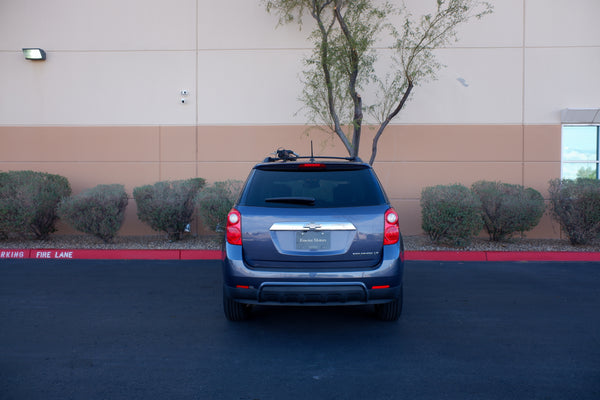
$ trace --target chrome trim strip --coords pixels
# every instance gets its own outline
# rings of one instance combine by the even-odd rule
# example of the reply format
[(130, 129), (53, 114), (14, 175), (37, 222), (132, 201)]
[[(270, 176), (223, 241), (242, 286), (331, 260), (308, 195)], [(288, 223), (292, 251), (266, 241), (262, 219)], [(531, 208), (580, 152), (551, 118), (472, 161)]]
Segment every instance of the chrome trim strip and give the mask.
[(356, 227), (352, 223), (348, 222), (324, 222), (320, 223), (308, 222), (277, 222), (270, 227), (270, 231), (355, 231)]

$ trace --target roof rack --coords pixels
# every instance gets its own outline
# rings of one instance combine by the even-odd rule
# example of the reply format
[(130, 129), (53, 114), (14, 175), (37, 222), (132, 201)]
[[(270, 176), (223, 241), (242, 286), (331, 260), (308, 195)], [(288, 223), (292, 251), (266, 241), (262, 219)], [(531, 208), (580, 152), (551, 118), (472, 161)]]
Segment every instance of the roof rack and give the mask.
[[(315, 156), (311, 154), (311, 156), (300, 156), (294, 152), (295, 151), (280, 148), (273, 153), (271, 153), (277, 157), (269, 157), (265, 158), (263, 162), (267, 163), (270, 162), (292, 162), (301, 159), (306, 159), (312, 161), (319, 159), (324, 159), (343, 160), (357, 162), (363, 162), (359, 157), (348, 157), (326, 156)], [(312, 142), (311, 144), (311, 153), (312, 151)]]

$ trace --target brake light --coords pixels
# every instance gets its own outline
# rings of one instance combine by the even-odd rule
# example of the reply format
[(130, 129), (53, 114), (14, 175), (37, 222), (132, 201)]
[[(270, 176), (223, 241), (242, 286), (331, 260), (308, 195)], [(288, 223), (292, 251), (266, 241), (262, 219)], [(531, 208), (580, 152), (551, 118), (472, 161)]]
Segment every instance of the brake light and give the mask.
[(303, 163), (305, 164), (301, 164), (297, 167), (300, 169), (325, 169), (326, 167), (326, 165), (322, 163)]
[(386, 211), (384, 219), (384, 245), (388, 245), (395, 244), (399, 241), (400, 234), (399, 225), (399, 219), (398, 215), (394, 209), (391, 208)]
[(241, 217), (241, 215), (238, 210), (232, 209), (228, 214), (227, 218), (226, 233), (226, 238), (228, 243), (234, 245), (242, 245)]

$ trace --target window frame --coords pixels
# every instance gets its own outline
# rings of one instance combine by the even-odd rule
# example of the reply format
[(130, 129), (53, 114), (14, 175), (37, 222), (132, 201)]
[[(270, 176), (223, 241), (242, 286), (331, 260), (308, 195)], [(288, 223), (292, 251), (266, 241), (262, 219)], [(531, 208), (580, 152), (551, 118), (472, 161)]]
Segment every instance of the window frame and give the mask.
[[(565, 178), (565, 165), (572, 164), (586, 164), (591, 166), (595, 166), (596, 174), (595, 179), (600, 179), (600, 125), (587, 123), (583, 124), (571, 123), (564, 123), (561, 127), (561, 169), (560, 173), (561, 179), (576, 179), (574, 178)], [(570, 128), (573, 127), (590, 127), (595, 128), (596, 142), (596, 149), (595, 160), (580, 160), (571, 159), (573, 160), (565, 159), (564, 156), (565, 128)]]

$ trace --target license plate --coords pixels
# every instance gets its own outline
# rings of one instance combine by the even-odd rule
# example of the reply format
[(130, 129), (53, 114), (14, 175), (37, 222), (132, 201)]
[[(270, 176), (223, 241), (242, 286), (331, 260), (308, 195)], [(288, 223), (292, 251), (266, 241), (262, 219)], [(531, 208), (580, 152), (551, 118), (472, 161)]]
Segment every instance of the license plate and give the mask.
[(296, 250), (325, 250), (330, 249), (331, 237), (331, 232), (327, 231), (305, 231), (301, 232), (296, 232)]

